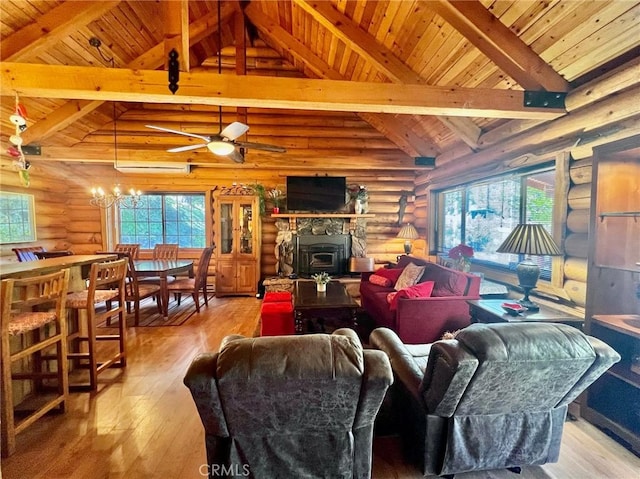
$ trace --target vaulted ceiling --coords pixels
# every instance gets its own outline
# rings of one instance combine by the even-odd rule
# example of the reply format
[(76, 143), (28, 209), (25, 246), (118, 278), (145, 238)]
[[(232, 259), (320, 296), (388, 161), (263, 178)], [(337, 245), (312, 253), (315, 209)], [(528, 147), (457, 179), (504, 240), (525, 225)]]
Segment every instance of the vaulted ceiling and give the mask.
[[(286, 154), (249, 149), (240, 168), (363, 168), (415, 169), (417, 157), (435, 158), (436, 166), (476, 153), (525, 130), (570, 114), (561, 99), (584, 84), (630, 62), (637, 64), (640, 47), (640, 1), (517, 0), (412, 1), (337, 0), (223, 1), (96, 1), (2, 0), (0, 46), (2, 61), (0, 127), (1, 154), (6, 157), (17, 93), (28, 114), (27, 129), (21, 133), (24, 144), (41, 145), (39, 160), (113, 163), (115, 147), (120, 161), (173, 161), (211, 167), (236, 166), (228, 158), (215, 156), (205, 148), (169, 154), (167, 148), (202, 143), (201, 139), (150, 130), (146, 123), (203, 136), (217, 134), (222, 126), (238, 120), (251, 126), (243, 140), (283, 146)], [(166, 67), (171, 49), (178, 51), (181, 72), (176, 94), (169, 92)], [(100, 48), (90, 45), (90, 38), (100, 39)]]

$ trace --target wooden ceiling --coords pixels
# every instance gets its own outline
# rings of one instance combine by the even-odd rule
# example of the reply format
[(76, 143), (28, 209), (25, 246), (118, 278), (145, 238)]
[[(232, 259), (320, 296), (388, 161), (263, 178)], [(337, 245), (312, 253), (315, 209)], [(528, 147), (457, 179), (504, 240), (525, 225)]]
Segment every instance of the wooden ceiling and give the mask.
[[(640, 45), (638, 23), (640, 1), (517, 0), (448, 1), (300, 0), (258, 1), (118, 1), (3, 0), (1, 4), (1, 152), (4, 158), (13, 129), (8, 117), (14, 112), (16, 91), (28, 112), (28, 128), (22, 134), (25, 144), (41, 145), (42, 155), (31, 160), (79, 161), (112, 164), (116, 145), (118, 160), (187, 162), (204, 167), (236, 167), (228, 158), (214, 156), (206, 148), (180, 153), (166, 153), (167, 148), (198, 143), (198, 139), (150, 130), (145, 123), (202, 135), (216, 134), (220, 130), (219, 107), (223, 126), (238, 119), (251, 127), (244, 140), (287, 147), (286, 154), (248, 149), (242, 168), (296, 168), (415, 169), (415, 157), (435, 157), (437, 165), (478, 152), (514, 134), (567, 115), (565, 108), (537, 108), (524, 106), (524, 92), (568, 92), (624, 64), (638, 60)], [(178, 93), (170, 94), (165, 69), (171, 47), (182, 53)], [(103, 42), (99, 50), (88, 43), (93, 36)]]

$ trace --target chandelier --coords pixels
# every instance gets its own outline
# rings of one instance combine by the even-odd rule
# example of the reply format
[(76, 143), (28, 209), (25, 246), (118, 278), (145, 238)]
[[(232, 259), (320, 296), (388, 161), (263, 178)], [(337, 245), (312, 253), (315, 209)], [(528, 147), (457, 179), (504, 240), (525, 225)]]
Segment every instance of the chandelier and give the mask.
[[(120, 186), (117, 181), (118, 154), (117, 133), (117, 118), (116, 103), (113, 101), (113, 127), (114, 149), (114, 168), (116, 171), (116, 183), (113, 187), (110, 192), (106, 192), (102, 187), (94, 187), (90, 189), (92, 197), (89, 202), (91, 206), (99, 207), (105, 209), (115, 206), (121, 208), (135, 208), (138, 204), (141, 198), (142, 192), (133, 188), (128, 191), (128, 195), (123, 194)], [(107, 62), (111, 63), (112, 69), (115, 64), (114, 57), (106, 58), (100, 49), (101, 42), (98, 38), (92, 37), (89, 41), (90, 45), (96, 47), (101, 57)]]
[(93, 187), (91, 190), (92, 197), (89, 205), (107, 209), (114, 205), (125, 208), (134, 208), (138, 205), (142, 193), (138, 189), (137, 191), (132, 188), (129, 190), (128, 195), (123, 195), (121, 189), (117, 183), (110, 192), (106, 193), (102, 187)]

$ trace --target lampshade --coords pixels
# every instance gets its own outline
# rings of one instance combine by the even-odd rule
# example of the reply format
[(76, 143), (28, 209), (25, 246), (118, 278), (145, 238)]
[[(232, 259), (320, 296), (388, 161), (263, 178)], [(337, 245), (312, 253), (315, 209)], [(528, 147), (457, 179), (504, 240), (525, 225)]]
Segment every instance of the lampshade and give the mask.
[(212, 141), (207, 144), (207, 148), (213, 153), (217, 155), (227, 155), (233, 152), (235, 148), (234, 144), (230, 142), (220, 140), (218, 141)]
[(411, 240), (417, 239), (419, 236), (417, 231), (415, 227), (410, 223), (406, 223), (400, 230), (397, 236), (399, 238)]
[(562, 254), (551, 236), (541, 224), (518, 224), (496, 251), (499, 253), (522, 254), (528, 255), (557, 256)]
[(414, 226), (410, 223), (406, 223), (400, 230), (397, 236), (399, 238), (405, 239), (404, 246), (404, 251), (406, 255), (411, 254), (412, 246), (412, 240), (417, 239), (419, 236), (417, 231)]
[(537, 255), (542, 256), (551, 255), (556, 256), (562, 254), (551, 236), (543, 226), (539, 224), (518, 224), (496, 251), (500, 253), (519, 254), (524, 254), (528, 257), (516, 266), (516, 272), (519, 282), (519, 286), (524, 290), (524, 297), (518, 302), (530, 311), (539, 311), (539, 306), (528, 298), (531, 290), (535, 288), (540, 274), (540, 269), (538, 265), (531, 260), (530, 255)]

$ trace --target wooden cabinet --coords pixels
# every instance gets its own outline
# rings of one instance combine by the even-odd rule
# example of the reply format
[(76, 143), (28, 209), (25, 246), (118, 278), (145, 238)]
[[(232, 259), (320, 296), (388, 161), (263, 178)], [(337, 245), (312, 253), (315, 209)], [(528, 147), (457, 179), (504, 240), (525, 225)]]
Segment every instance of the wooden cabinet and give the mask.
[(235, 295), (255, 295), (258, 290), (258, 285), (260, 278), (261, 222), (259, 211), (259, 199), (256, 195), (230, 194), (221, 193), (216, 195), (214, 204), (215, 238), (217, 248), (216, 271), (216, 296)]
[(587, 420), (610, 432), (640, 454), (640, 171), (640, 136), (598, 148), (594, 149), (589, 248), (589, 264), (585, 326), (587, 333), (601, 339), (614, 348), (622, 357), (621, 361), (610, 369), (588, 389), (580, 412)]

